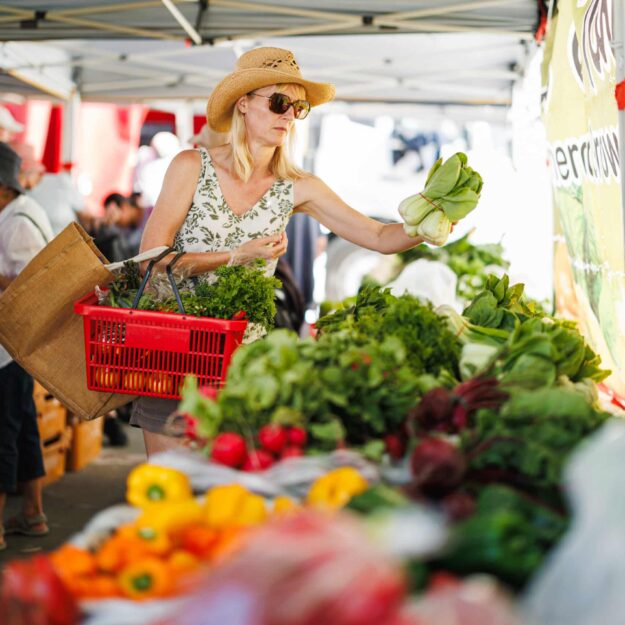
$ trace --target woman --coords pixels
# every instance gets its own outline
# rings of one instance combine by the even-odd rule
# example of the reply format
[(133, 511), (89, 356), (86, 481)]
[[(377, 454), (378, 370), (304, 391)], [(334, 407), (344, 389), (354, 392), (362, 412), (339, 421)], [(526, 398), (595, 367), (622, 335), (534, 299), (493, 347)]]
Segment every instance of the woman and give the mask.
[[(225, 264), (243, 264), (258, 258), (267, 259), (267, 274), (273, 274), (278, 258), (286, 252), (287, 240), (284, 231), (291, 214), (298, 212), (310, 215), (339, 236), (365, 248), (389, 254), (413, 247), (424, 240), (406, 235), (401, 224), (382, 224), (363, 215), (349, 206), (318, 178), (295, 167), (288, 159), (287, 144), (297, 119), (304, 118), (311, 107), (330, 101), (334, 96), (333, 85), (304, 81), (292, 53), (279, 48), (257, 48), (239, 57), (235, 71), (219, 82), (210, 96), (207, 107), (207, 122), (215, 132), (230, 132), (230, 143), (209, 149), (186, 150), (176, 156), (167, 171), (161, 192), (143, 236), (141, 249), (174, 244), (175, 249), (186, 251), (178, 266), (185, 267), (194, 275), (210, 279), (210, 272)], [(176, 407), (176, 401), (143, 397), (135, 402), (131, 424), (142, 426), (148, 455), (178, 445), (179, 441), (162, 433), (163, 424)], [(253, 331), (246, 341), (259, 337)]]

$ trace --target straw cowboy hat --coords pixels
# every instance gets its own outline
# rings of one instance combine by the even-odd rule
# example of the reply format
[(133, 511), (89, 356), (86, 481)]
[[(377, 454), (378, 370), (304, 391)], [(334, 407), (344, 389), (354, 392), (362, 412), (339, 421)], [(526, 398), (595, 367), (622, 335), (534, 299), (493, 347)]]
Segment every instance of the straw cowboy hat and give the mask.
[(227, 132), (230, 128), (234, 105), (240, 97), (256, 89), (275, 84), (294, 83), (303, 86), (306, 91), (306, 96), (312, 107), (333, 100), (335, 89), (333, 84), (312, 82), (303, 79), (298, 65), (292, 52), (284, 49), (268, 47), (261, 47), (249, 51), (241, 56), (237, 61), (234, 72), (226, 76), (214, 89), (209, 98), (207, 106), (207, 122), (212, 129), (218, 132)]

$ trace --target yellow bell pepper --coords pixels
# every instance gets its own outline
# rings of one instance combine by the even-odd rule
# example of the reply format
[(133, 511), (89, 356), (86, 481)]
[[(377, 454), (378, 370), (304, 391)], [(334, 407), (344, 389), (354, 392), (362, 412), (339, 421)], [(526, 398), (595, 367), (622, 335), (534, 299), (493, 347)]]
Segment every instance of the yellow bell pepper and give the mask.
[(178, 533), (186, 527), (200, 522), (202, 517), (202, 506), (194, 499), (189, 499), (183, 501), (165, 502), (154, 504), (144, 510), (134, 523), (136, 527), (145, 532), (152, 531), (164, 533), (168, 534), (170, 537)]
[(267, 518), (267, 511), (265, 501), (261, 496), (254, 494), (248, 494), (248, 496), (244, 498), (236, 519), (235, 525), (246, 526), (253, 526), (263, 523)]
[(331, 471), (320, 477), (314, 482), (309, 491), (307, 497), (307, 503), (317, 507), (334, 509), (342, 507), (348, 503), (352, 497), (365, 491), (368, 487), (368, 482), (354, 467), (341, 467)]
[(192, 491), (189, 479), (185, 474), (174, 469), (144, 463), (134, 468), (128, 476), (126, 497), (130, 504), (140, 508), (145, 508), (160, 502), (166, 502), (183, 501), (192, 498)]
[(273, 514), (278, 515), (282, 515), (287, 514), (297, 509), (298, 507), (297, 503), (289, 497), (283, 496), (277, 496), (273, 501)]
[(207, 492), (204, 508), (204, 522), (213, 529), (224, 529), (231, 526), (255, 525), (261, 523), (266, 519), (267, 513), (265, 503), (263, 498), (250, 492), (239, 484), (232, 484), (213, 488)]

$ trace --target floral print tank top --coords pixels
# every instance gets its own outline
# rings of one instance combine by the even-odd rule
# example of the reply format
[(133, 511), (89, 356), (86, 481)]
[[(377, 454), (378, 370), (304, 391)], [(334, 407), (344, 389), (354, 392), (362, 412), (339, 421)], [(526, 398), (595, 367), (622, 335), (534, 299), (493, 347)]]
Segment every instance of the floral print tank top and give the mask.
[[(231, 250), (250, 240), (283, 233), (293, 211), (293, 182), (288, 180), (277, 180), (256, 203), (241, 215), (237, 215), (231, 210), (223, 196), (212, 161), (207, 150), (199, 147), (202, 163), (200, 175), (191, 206), (181, 227), (174, 238), (174, 247), (177, 251), (194, 252), (222, 252)], [(244, 339), (245, 344), (263, 336), (263, 329), (255, 324), (249, 324)], [(275, 273), (277, 260), (267, 262), (265, 273), (269, 276)], [(197, 277), (202, 280), (213, 281), (216, 277), (212, 271)]]

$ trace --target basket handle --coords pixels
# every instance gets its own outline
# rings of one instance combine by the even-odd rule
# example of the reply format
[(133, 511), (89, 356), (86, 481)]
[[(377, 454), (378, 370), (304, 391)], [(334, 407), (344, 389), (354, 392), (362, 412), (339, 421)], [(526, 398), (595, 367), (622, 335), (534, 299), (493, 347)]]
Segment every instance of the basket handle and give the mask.
[(139, 288), (136, 294), (132, 304), (131, 308), (136, 309), (138, 306), (141, 296), (142, 296), (152, 272), (154, 265), (175, 250), (171, 247), (168, 247), (164, 250), (157, 256), (149, 262), (146, 271)]
[(176, 284), (172, 271), (173, 267), (178, 261), (185, 253), (184, 251), (177, 253), (170, 262), (166, 265), (166, 272), (169, 280), (180, 311), (182, 314), (186, 314), (180, 295), (179, 290)]

